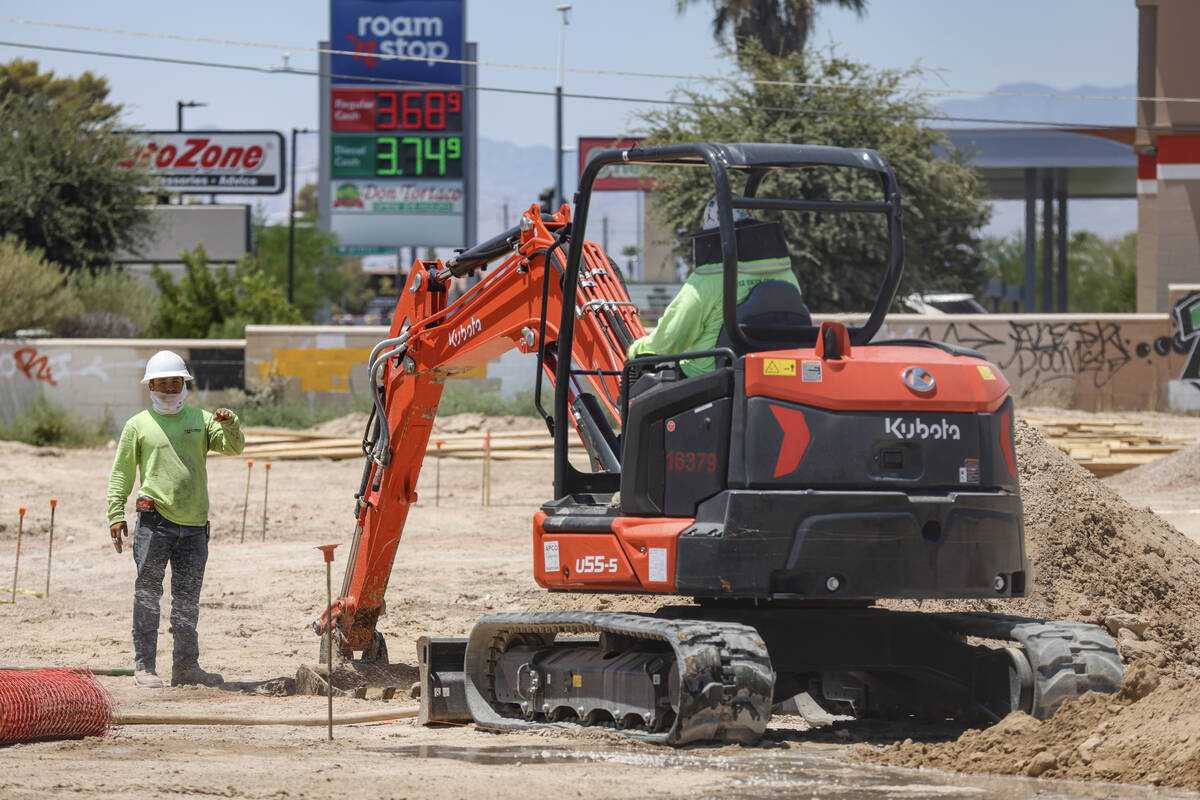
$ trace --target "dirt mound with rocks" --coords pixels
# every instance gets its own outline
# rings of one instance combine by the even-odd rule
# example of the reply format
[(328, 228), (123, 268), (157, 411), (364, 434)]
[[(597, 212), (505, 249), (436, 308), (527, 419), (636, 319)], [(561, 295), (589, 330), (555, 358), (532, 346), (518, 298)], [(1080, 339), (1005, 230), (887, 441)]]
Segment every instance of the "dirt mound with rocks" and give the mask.
[(1127, 669), (1121, 693), (1114, 696), (1089, 693), (1063, 706), (1050, 720), (1042, 721), (1016, 711), (989, 729), (968, 731), (955, 741), (932, 744), (907, 739), (882, 751), (859, 751), (858, 756), (868, 761), (896, 766), (933, 768), (972, 773), (999, 773), (1051, 778), (1093, 780), (1200, 788), (1200, 686), (1188, 686), (1175, 681), (1160, 687), (1155, 667), (1141, 663)]
[[(1127, 666), (1122, 692), (1115, 696), (1090, 694), (1064, 704), (1050, 721), (1041, 722), (1018, 712), (990, 729), (968, 731), (955, 741), (935, 743), (906, 740), (881, 750), (861, 751), (863, 759), (892, 765), (936, 767), (966, 772), (987, 772), (1200, 787), (1200, 686), (1190, 685), (1200, 670), (1200, 547), (1147, 509), (1135, 508), (1045, 440), (1037, 430), (1019, 420), (1015, 430), (1029, 555), (1034, 571), (1031, 597), (1011, 602), (982, 604), (988, 610), (1101, 624), (1114, 634)], [(972, 603), (927, 604), (923, 606), (971, 609)]]
[(1193, 488), (1200, 494), (1200, 444), (1195, 444), (1147, 463), (1105, 479), (1105, 484), (1121, 489), (1141, 489), (1164, 490)]
[[(1103, 625), (1116, 637), (1125, 662), (1145, 658), (1169, 676), (1182, 678), (1200, 676), (1200, 547), (1148, 509), (1134, 507), (1073, 460), (1045, 441), (1037, 429), (1018, 419), (1014, 432), (1024, 509), (1026, 544), (1033, 571), (1031, 597), (1009, 601), (923, 603), (923, 609), (984, 610), (1029, 616), (1080, 621)], [(896, 602), (888, 606), (910, 608), (912, 603)]]

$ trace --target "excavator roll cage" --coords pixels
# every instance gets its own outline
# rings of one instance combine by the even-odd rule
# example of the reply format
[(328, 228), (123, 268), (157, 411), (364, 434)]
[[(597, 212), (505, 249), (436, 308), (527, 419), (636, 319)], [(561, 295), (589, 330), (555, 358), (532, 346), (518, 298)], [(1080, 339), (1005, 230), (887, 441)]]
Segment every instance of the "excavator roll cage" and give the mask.
[[(733, 209), (784, 211), (881, 214), (886, 217), (889, 252), (883, 281), (866, 324), (848, 328), (852, 345), (867, 344), (878, 331), (896, 295), (903, 270), (904, 251), (900, 195), (894, 174), (884, 159), (872, 150), (803, 145), (748, 143), (739, 144), (689, 143), (603, 151), (592, 158), (583, 171), (575, 197), (575, 217), (562, 290), (563, 297), (571, 297), (578, 285), (585, 247), (585, 235), (593, 184), (602, 169), (611, 165), (635, 164), (709, 168), (716, 197), (723, 267), (723, 316), (725, 328), (737, 353), (778, 348), (755, 340), (737, 319), (737, 248), (733, 220)], [(871, 171), (878, 178), (882, 192), (882, 200), (801, 199), (757, 196), (766, 177), (773, 171), (816, 167), (846, 168)], [(620, 471), (580, 472), (568, 461), (569, 431), (562, 426), (552, 429), (555, 436), (555, 498), (579, 494), (603, 494), (617, 491)], [(571, 349), (576, 321), (564, 306), (558, 328), (560, 349)], [(807, 324), (789, 332), (792, 346), (812, 346), (821, 328)], [(574, 400), (564, 391), (556, 391), (553, 417), (563, 419)], [(556, 387), (568, 386), (574, 373), (567, 359), (557, 363)], [(745, 185), (741, 195), (733, 194), (730, 172), (744, 174)], [(658, 357), (639, 361), (664, 361)]]

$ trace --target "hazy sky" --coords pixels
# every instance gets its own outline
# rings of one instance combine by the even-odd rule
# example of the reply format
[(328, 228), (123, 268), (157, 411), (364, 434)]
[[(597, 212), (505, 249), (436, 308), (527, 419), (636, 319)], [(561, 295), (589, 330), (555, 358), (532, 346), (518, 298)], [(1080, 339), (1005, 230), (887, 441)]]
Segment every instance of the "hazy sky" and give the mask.
[[(315, 71), (317, 42), (329, 36), (329, 0), (210, 0), (200, 3), (165, 0), (40, 0), (36, 3), (0, 0), (0, 61), (27, 57), (64, 76), (90, 70), (109, 78), (113, 99), (126, 107), (126, 123), (145, 129), (175, 129), (176, 100), (196, 100), (209, 105), (184, 111), (186, 128), (265, 129), (315, 128), (317, 124), (317, 79), (310, 76), (162, 63), (41, 50), (19, 45), (37, 45), (265, 68), (284, 66)], [(942, 89), (985, 90), (1009, 83), (1038, 82), (1063, 90), (1085, 84), (1106, 87), (1128, 85), (1136, 80), (1136, 8), (1133, 0), (870, 0), (866, 17), (834, 9), (820, 10), (810, 42), (877, 67), (903, 68), (918, 64), (930, 71), (921, 84)], [(479, 47), (480, 137), (523, 145), (553, 146), (555, 68), (562, 23), (556, 0), (468, 0), (467, 38)], [(566, 32), (566, 68), (678, 75), (717, 76), (730, 73), (730, 63), (711, 37), (711, 5), (704, 0), (679, 16), (673, 0), (574, 0)], [(633, 128), (630, 112), (646, 104), (571, 98), (571, 93), (663, 100), (681, 79), (620, 76), (566, 72), (563, 140), (569, 147), (578, 136), (616, 136)], [(1133, 214), (1122, 201), (1095, 207), (1109, 209), (1090, 223), (1088, 213), (1075, 218), (1077, 223), (1116, 232), (1133, 228)], [(300, 138), (300, 185), (315, 178), (316, 136)], [(1005, 233), (1020, 226), (1020, 214), (1000, 204), (993, 230)], [(26, 24), (22, 21), (122, 30), (143, 36)], [(240, 44), (219, 44), (162, 38), (166, 35), (220, 40)], [(279, 197), (264, 200), (277, 213), (285, 207)], [(502, 88), (541, 92), (547, 95), (508, 93)]]
[[(866, 17), (830, 8), (819, 13), (812, 42), (880, 67), (904, 67), (919, 63), (931, 70), (926, 85), (957, 89), (989, 89), (1004, 83), (1035, 81), (1063, 89), (1082, 84), (1112, 86), (1133, 83), (1136, 71), (1136, 9), (1132, 0), (871, 0)], [(316, 69), (315, 42), (328, 36), (328, 2), (301, 0), (209, 0), (205, 3), (137, 0), (41, 0), (35, 3), (0, 0), (0, 41), (261, 67), (282, 66), (288, 48), (293, 68)], [(185, 125), (190, 128), (279, 129), (317, 125), (317, 83), (314, 77), (167, 64), (47, 51), (0, 44), (0, 59), (31, 58), (63, 75), (90, 69), (109, 78), (115, 100), (127, 106), (129, 124), (150, 129), (174, 129), (176, 100), (198, 100), (209, 106), (185, 111)], [(675, 0), (575, 0), (566, 34), (568, 68), (709, 76), (727, 73), (730, 67), (711, 37), (711, 6), (703, 0), (682, 16), (675, 13)], [(475, 0), (467, 5), (467, 38), (478, 43), (480, 61), (547, 68), (542, 70), (483, 66), (478, 77), (481, 88), (553, 91), (561, 21), (554, 0)], [(486, 91), (481, 93), (480, 136), (521, 144), (553, 144), (553, 98)], [(567, 98), (564, 117), (567, 143), (579, 135), (620, 134), (629, 128), (630, 103)], [(566, 73), (565, 92), (663, 100), (680, 80)], [(156, 36), (135, 36), (28, 25), (15, 20), (117, 29)], [(260, 44), (272, 47), (224, 45), (155, 38), (164, 34)]]

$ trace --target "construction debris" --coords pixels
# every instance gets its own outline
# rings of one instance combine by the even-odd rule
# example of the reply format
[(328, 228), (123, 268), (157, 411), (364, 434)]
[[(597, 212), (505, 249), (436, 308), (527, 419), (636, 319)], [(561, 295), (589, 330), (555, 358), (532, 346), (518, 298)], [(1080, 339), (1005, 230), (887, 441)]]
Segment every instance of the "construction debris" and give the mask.
[(1106, 477), (1150, 462), (1188, 446), (1194, 439), (1164, 434), (1142, 423), (1100, 418), (1084, 420), (1035, 415), (1020, 415), (1031, 425), (1039, 429), (1046, 441), (1068, 455), (1098, 477)]

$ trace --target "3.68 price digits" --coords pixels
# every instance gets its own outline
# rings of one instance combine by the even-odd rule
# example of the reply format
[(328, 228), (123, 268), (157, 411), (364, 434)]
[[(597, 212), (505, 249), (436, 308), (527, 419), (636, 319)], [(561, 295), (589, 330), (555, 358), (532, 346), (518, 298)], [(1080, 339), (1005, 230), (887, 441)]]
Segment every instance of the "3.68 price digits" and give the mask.
[(388, 176), (418, 178), (431, 178), (436, 177), (459, 178), (463, 176), (462, 161), (462, 137), (409, 136), (405, 137), (379, 137), (376, 141), (376, 175), (382, 177)]
[(462, 131), (462, 96), (461, 91), (434, 90), (430, 91), (376, 91), (375, 130), (436, 131)]

